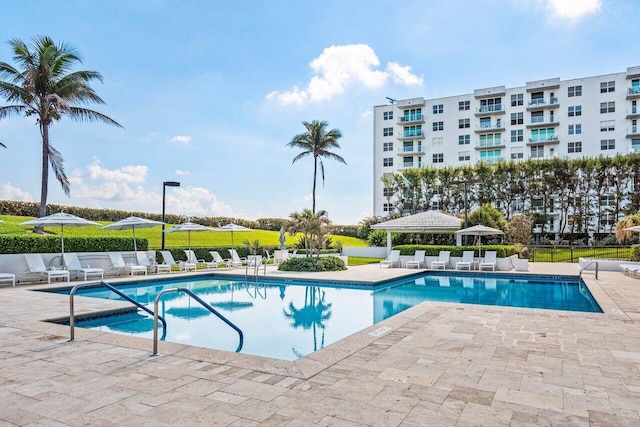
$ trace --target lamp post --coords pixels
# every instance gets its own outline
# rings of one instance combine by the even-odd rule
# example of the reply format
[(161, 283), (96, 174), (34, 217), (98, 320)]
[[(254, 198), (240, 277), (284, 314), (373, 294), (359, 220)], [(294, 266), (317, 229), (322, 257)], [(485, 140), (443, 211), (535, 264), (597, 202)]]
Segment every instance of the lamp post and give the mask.
[(165, 232), (164, 234), (165, 226), (165, 206), (166, 188), (167, 186), (172, 187), (178, 187), (180, 186), (180, 182), (174, 181), (166, 181), (164, 182), (163, 183), (163, 188), (162, 211), (162, 222), (163, 222), (162, 226), (161, 249), (164, 250), (165, 248)]

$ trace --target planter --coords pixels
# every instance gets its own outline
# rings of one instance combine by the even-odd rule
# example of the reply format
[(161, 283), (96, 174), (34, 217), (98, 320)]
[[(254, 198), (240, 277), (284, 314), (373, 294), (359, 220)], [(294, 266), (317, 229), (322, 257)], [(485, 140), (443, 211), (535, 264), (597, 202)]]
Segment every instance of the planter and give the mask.
[(514, 269), (517, 271), (528, 271), (528, 259), (524, 258), (514, 258), (513, 261)]

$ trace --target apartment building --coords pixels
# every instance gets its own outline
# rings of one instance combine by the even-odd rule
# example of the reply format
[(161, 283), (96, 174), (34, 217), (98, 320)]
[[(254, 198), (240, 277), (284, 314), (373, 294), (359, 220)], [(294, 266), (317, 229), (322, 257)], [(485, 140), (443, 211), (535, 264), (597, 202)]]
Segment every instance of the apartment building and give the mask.
[(388, 206), (381, 177), (410, 168), (470, 165), (479, 161), (493, 163), (503, 160), (543, 159), (558, 156), (573, 158), (584, 156), (612, 155), (640, 151), (640, 107), (640, 66), (627, 68), (626, 72), (566, 80), (556, 78), (527, 82), (524, 86), (512, 88), (501, 86), (478, 89), (469, 94), (426, 100), (422, 98), (391, 100), (387, 105), (374, 106), (374, 184), (374, 215), (386, 215), (393, 208)]

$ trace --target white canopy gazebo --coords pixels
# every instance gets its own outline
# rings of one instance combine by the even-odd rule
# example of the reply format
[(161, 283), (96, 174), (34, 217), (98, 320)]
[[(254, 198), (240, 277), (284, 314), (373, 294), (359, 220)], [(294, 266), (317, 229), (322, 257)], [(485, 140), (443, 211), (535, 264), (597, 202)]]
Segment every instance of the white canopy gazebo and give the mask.
[(415, 233), (438, 234), (453, 234), (461, 228), (463, 220), (454, 216), (443, 213), (439, 211), (430, 210), (428, 211), (372, 225), (371, 228), (375, 230), (387, 230), (387, 249), (388, 253), (391, 251), (392, 245), (391, 233)]

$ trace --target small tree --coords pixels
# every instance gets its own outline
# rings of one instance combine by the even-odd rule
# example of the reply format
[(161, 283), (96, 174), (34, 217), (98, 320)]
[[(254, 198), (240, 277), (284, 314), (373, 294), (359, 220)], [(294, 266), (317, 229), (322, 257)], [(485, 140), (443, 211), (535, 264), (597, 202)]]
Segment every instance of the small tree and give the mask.
[(479, 208), (470, 213), (468, 217), (468, 227), (476, 225), (484, 225), (488, 227), (504, 230), (505, 225), (505, 221), (501, 212), (489, 204), (484, 204)]
[(305, 209), (301, 212), (295, 212), (290, 215), (290, 220), (286, 230), (292, 235), (301, 232), (303, 236), (305, 248), (307, 251), (307, 256), (310, 256), (310, 252), (314, 252), (316, 248), (321, 246), (325, 236), (330, 232), (330, 227), (331, 221), (329, 220), (327, 211), (321, 210), (315, 213), (309, 209)]
[(632, 215), (627, 216), (618, 221), (616, 225), (615, 235), (619, 243), (623, 243), (626, 239), (627, 240), (633, 237), (633, 232), (625, 229), (633, 226), (640, 225), (640, 212)]
[(533, 221), (531, 217), (521, 214), (517, 215), (514, 215), (511, 220), (506, 223), (506, 233), (508, 243), (525, 245), (529, 243), (533, 224)]

